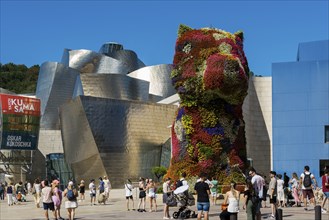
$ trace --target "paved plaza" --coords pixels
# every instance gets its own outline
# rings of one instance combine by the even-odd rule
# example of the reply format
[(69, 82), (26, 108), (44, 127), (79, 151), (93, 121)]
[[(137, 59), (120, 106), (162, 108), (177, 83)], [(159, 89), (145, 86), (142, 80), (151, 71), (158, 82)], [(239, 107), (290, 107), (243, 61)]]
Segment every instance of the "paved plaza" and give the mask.
[[(135, 211), (127, 211), (126, 208), (125, 194), (124, 189), (113, 189), (110, 194), (110, 202), (105, 205), (101, 205), (91, 206), (89, 200), (89, 195), (87, 191), (86, 196), (87, 200), (79, 203), (79, 206), (76, 211), (76, 220), (86, 220), (109, 219), (123, 219), (127, 220), (144, 219), (146, 220), (151, 219), (163, 219), (163, 212), (162, 195), (158, 195), (158, 208), (157, 212), (148, 212), (142, 213)], [(35, 207), (32, 196), (28, 195), (27, 197), (28, 201), (14, 206), (8, 206), (6, 200), (0, 200), (0, 219), (3, 220), (19, 219), (24, 220), (40, 220), (45, 219), (43, 209)], [(283, 208), (283, 220), (311, 220), (315, 219), (315, 215), (314, 208), (308, 211), (304, 211), (303, 207), (291, 207), (287, 208)], [(220, 205), (224, 200), (219, 200), (215, 206), (211, 206), (210, 211), (210, 220), (219, 220)], [(238, 215), (238, 220), (246, 220), (246, 214), (244, 210), (242, 210), (242, 203), (240, 203), (240, 212)], [(268, 215), (270, 214), (270, 208), (262, 208), (262, 219), (268, 219)], [(67, 215), (66, 210), (62, 204), (61, 212), (63, 218), (67, 219)], [(329, 214), (322, 214), (322, 220), (329, 220)], [(170, 214), (179, 209), (176, 207), (170, 207)], [(134, 199), (136, 209), (138, 204), (138, 200)], [(50, 219), (53, 219), (52, 213), (50, 212)], [(149, 208), (148, 202), (146, 208)], [(191, 209), (195, 209), (194, 205)]]

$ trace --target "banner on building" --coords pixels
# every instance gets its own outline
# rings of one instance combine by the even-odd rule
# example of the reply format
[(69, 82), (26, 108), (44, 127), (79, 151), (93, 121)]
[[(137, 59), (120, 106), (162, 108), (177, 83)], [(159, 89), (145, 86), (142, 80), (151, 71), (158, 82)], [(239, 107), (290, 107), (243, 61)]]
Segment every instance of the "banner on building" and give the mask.
[(21, 96), (4, 94), (0, 94), (0, 140), (1, 144), (0, 149), (3, 150), (37, 150), (39, 132), (40, 126), (40, 101), (39, 99)]

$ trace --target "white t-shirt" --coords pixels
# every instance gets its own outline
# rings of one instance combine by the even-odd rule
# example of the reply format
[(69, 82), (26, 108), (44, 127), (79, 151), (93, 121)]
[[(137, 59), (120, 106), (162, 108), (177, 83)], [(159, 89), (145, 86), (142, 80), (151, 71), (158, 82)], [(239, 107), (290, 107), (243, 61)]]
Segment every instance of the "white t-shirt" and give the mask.
[(264, 179), (260, 176), (256, 174), (256, 175), (252, 177), (251, 182), (253, 185), (256, 192), (258, 192), (258, 194), (259, 198), (263, 198), (263, 193)]
[(133, 186), (131, 184), (127, 183), (125, 185), (125, 191), (126, 197), (128, 197), (132, 196), (132, 194)]
[[(312, 189), (312, 186), (308, 187), (305, 187), (304, 184), (304, 178), (305, 174), (309, 175), (310, 173), (309, 171), (306, 171), (302, 173), (300, 177), (302, 181), (302, 189)], [(311, 173), (310, 177), (311, 177), (313, 183), (314, 175)]]
[(52, 188), (48, 186), (47, 186), (43, 188), (42, 191), (43, 200), (41, 201), (44, 203), (50, 203), (54, 202), (52, 200)]
[(92, 181), (89, 185), (90, 194), (95, 194), (96, 192), (96, 187), (94, 183)]

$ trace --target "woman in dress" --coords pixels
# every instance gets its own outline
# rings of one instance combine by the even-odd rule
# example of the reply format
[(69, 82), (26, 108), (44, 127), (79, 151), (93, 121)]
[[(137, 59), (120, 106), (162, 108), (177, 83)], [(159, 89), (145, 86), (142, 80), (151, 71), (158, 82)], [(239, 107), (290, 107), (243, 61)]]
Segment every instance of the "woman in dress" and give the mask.
[(284, 192), (284, 179), (283, 181), (282, 176), (283, 175), (279, 174), (276, 176), (278, 177), (277, 182), (277, 195), (278, 207), (286, 207), (286, 203), (284, 197), (285, 197)]
[(55, 211), (59, 220), (63, 220), (63, 218), (61, 216), (60, 212), (62, 200), (62, 192), (59, 188), (59, 181), (57, 180), (53, 180), (52, 185), (52, 192), (53, 194), (52, 199), (54, 203), (54, 205)]
[(292, 175), (292, 177), (290, 181), (289, 181), (291, 185), (292, 189), (292, 192), (295, 202), (294, 206), (298, 206), (299, 208), (301, 206), (301, 202), (299, 196), (299, 191), (300, 189), (299, 184), (299, 180), (297, 175), (298, 174), (294, 172)]

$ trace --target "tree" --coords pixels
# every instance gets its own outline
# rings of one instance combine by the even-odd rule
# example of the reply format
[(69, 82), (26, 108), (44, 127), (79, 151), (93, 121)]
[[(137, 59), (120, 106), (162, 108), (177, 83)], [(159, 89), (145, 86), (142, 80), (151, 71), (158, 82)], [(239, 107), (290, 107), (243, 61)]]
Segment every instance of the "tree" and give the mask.
[(164, 176), (167, 172), (167, 168), (163, 166), (154, 166), (156, 167), (152, 167), (152, 173), (157, 177), (158, 183), (160, 180), (160, 178)]
[(37, 83), (38, 75), (40, 69), (39, 65), (35, 65), (29, 68), (27, 67), (23, 64), (19, 64), (17, 65), (13, 63), (1, 64), (0, 62), (0, 88), (6, 89), (10, 91), (18, 94), (27, 93), (35, 93), (36, 91), (36, 87)]

